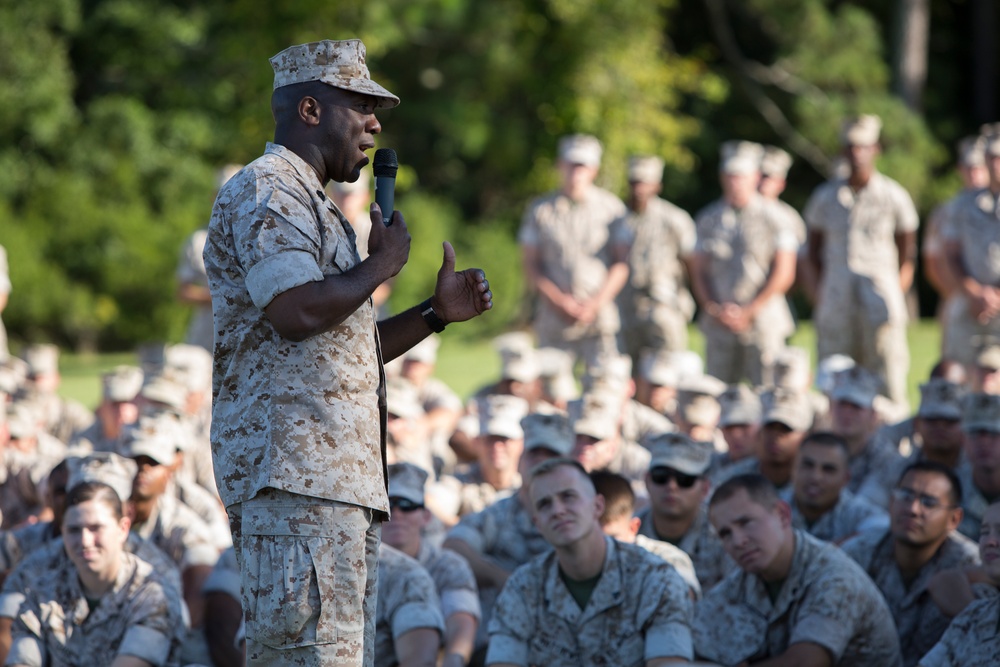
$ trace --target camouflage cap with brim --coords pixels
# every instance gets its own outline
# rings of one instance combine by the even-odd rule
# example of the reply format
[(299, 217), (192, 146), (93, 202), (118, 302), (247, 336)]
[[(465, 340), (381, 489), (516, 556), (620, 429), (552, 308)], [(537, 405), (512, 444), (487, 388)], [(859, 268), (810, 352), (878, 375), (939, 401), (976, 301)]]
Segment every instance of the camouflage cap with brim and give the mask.
[(326, 40), (289, 47), (271, 58), (270, 62), (275, 73), (273, 89), (300, 83), (319, 81), (340, 89), (347, 90), (377, 97), (379, 108), (389, 108), (397, 106), (400, 102), (399, 98), (371, 79), (366, 63), (366, 49), (360, 39), (338, 41)]

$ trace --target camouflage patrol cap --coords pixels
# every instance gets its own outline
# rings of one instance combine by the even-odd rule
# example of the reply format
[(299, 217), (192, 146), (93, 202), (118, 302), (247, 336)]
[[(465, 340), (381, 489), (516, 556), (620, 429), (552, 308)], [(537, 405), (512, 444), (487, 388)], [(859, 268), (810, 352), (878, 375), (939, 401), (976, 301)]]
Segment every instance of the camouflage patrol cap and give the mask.
[(399, 105), (399, 98), (380, 85), (371, 80), (366, 61), (366, 49), (360, 39), (338, 41), (326, 40), (293, 46), (282, 51), (269, 60), (275, 73), (273, 89), (289, 85), (314, 81), (319, 81), (334, 87), (376, 97), (378, 108), (390, 108)]
[(144, 418), (133, 424), (126, 427), (121, 436), (123, 453), (130, 458), (134, 459), (140, 456), (147, 456), (162, 465), (171, 466), (175, 462), (178, 448), (178, 443), (175, 437), (176, 433), (169, 429), (165, 428), (163, 420), (152, 418)]
[(870, 146), (878, 143), (882, 126), (881, 120), (877, 115), (864, 114), (844, 120), (841, 128), (840, 139), (843, 146)]
[(112, 452), (95, 452), (85, 456), (68, 458), (68, 479), (66, 489), (70, 490), (78, 484), (85, 482), (99, 482), (107, 485), (114, 489), (120, 500), (125, 501), (131, 496), (133, 482), (139, 468), (133, 459), (124, 457)]
[(979, 432), (1000, 433), (1000, 395), (979, 393), (966, 396), (963, 403), (962, 420), (961, 429), (966, 432)]
[(1000, 338), (988, 335), (972, 337), (972, 344), (975, 351), (975, 365), (982, 368), (995, 369), (1000, 369)]
[(186, 410), (189, 391), (185, 385), (179, 380), (176, 374), (164, 368), (158, 374), (146, 377), (138, 395), (147, 401), (161, 405), (179, 415), (183, 415)]
[(603, 147), (596, 137), (584, 134), (575, 134), (561, 138), (558, 147), (558, 154), (559, 160), (572, 164), (577, 164), (592, 167), (600, 167)]
[(768, 389), (761, 397), (762, 409), (762, 424), (777, 423), (783, 424), (793, 431), (805, 431), (809, 429), (813, 420), (813, 411), (805, 391), (776, 387)]
[(961, 139), (958, 145), (958, 164), (965, 167), (973, 167), (985, 165), (987, 138), (982, 136), (972, 136)]
[(962, 401), (966, 392), (963, 386), (941, 378), (932, 378), (927, 382), (920, 385), (921, 400), (916, 416), (926, 419), (961, 420), (962, 415)]
[(25, 403), (16, 403), (6, 405), (5, 415), (9, 436), (12, 440), (29, 439), (37, 437), (39, 430), (38, 416)]
[(815, 383), (818, 389), (825, 394), (829, 395), (833, 390), (836, 375), (841, 372), (856, 366), (856, 362), (849, 356), (842, 354), (834, 354), (821, 359), (817, 368)]
[(58, 372), (59, 353), (59, 349), (56, 345), (48, 344), (34, 344), (25, 347), (21, 352), (21, 357), (27, 364), (27, 373), (28, 377), (32, 377), (42, 375), (50, 375)]
[(404, 354), (404, 361), (411, 361), (428, 364), (435, 364), (437, 360), (437, 352), (441, 342), (438, 337), (433, 335), (426, 338), (413, 347)]
[(757, 143), (746, 141), (727, 141), (722, 144), (720, 152), (721, 158), (720, 171), (727, 174), (747, 174), (759, 171), (764, 151), (763, 146)]
[(809, 387), (811, 370), (809, 351), (803, 348), (792, 346), (788, 346), (776, 353), (772, 368), (772, 385), (800, 389)]
[(210, 388), (212, 380), (212, 370), (213, 362), (212, 355), (204, 347), (187, 344), (176, 344), (166, 347), (164, 354), (164, 368), (171, 372), (174, 379), (183, 385), (190, 391), (197, 391)]
[(0, 366), (0, 392), (10, 395), (16, 393), (18, 389), (22, 387), (27, 377), (28, 368), (26, 362), (19, 358), (11, 356)]
[(727, 389), (725, 383), (712, 376), (704, 375), (682, 380), (677, 389), (677, 413), (687, 424), (710, 427), (717, 427), (721, 412), (721, 407), (717, 398)]
[(419, 397), (416, 387), (406, 379), (396, 378), (389, 381), (386, 386), (387, 408), (388, 414), (403, 419), (416, 419), (425, 413)]
[(777, 147), (768, 145), (764, 149), (764, 153), (761, 160), (760, 169), (762, 175), (774, 178), (785, 179), (792, 164), (792, 158), (790, 154), (784, 150)]
[(573, 373), (573, 357), (567, 351), (552, 347), (544, 347), (536, 350), (536, 357), (539, 367), (539, 375), (545, 382), (547, 392), (552, 396), (558, 399), (570, 400), (580, 394)]
[(644, 354), (640, 361), (639, 375), (652, 385), (664, 387), (675, 387), (679, 379), (679, 373), (671, 364), (669, 353), (651, 351)]
[(143, 384), (143, 374), (140, 368), (134, 366), (120, 365), (102, 375), (102, 394), (106, 400), (117, 403), (130, 402), (136, 398)]
[(510, 352), (520, 352), (535, 348), (534, 339), (530, 333), (522, 331), (513, 331), (498, 335), (492, 339), (492, 346), (501, 356)]
[(662, 182), (665, 163), (661, 158), (654, 156), (634, 156), (629, 158), (628, 167), (628, 181), (635, 183), (651, 183), (658, 184)]
[(833, 379), (833, 386), (830, 396), (833, 401), (844, 401), (861, 407), (872, 408), (876, 397), (880, 392), (881, 382), (878, 377), (863, 367), (856, 365), (836, 374)]
[(719, 427), (755, 424), (759, 422), (761, 417), (761, 404), (759, 396), (747, 385), (739, 384), (729, 386), (717, 399), (720, 406), (720, 415), (718, 423)]
[(567, 415), (556, 413), (547, 414), (539, 413), (532, 413), (521, 419), (521, 424), (524, 434), (524, 451), (530, 451), (536, 449), (547, 449), (560, 456), (568, 456), (572, 451), (574, 444), (574, 433), (571, 421)]
[(165, 363), (167, 344), (160, 342), (147, 342), (138, 346), (136, 352), (139, 364), (145, 375), (150, 376), (157, 374), (161, 371)]
[(582, 382), (585, 392), (596, 390), (608, 390), (624, 396), (632, 375), (632, 366), (631, 357), (623, 354), (605, 354), (598, 356), (595, 363), (588, 366)]
[(481, 401), (479, 406), (480, 424), (480, 434), (498, 436), (516, 440), (523, 438), (524, 434), (521, 424), (523, 417), (528, 414), (529, 408), (527, 401), (516, 396), (503, 394), (490, 394)]
[(520, 350), (511, 349), (501, 353), (501, 379), (512, 380), (519, 382), (532, 382), (539, 377), (540, 371), (536, 351), (531, 348)]
[(621, 416), (622, 397), (613, 391), (603, 390), (595, 390), (584, 394), (579, 400), (572, 402), (569, 409), (575, 435), (590, 436), (598, 440), (608, 440), (618, 435)]
[(402, 498), (423, 506), (424, 502), (425, 485), (429, 476), (428, 472), (410, 462), (393, 463), (388, 466), (388, 494), (390, 498)]
[(682, 433), (670, 433), (660, 434), (652, 438), (649, 444), (651, 455), (649, 470), (659, 467), (667, 467), (684, 474), (695, 476), (703, 476), (710, 466), (713, 453), (712, 443), (699, 442)]
[(980, 129), (980, 134), (984, 137), (985, 143), (985, 153), (991, 156), (1000, 156), (1000, 123), (989, 123), (983, 125)]

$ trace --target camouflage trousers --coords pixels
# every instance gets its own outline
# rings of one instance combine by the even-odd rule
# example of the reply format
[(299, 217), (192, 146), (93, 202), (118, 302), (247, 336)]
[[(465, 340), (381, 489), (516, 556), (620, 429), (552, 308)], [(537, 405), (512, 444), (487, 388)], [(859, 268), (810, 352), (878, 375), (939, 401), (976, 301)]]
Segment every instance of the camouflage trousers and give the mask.
[(251, 500), (228, 508), (235, 550), (240, 567), (243, 607), (246, 623), (248, 666), (371, 667), (374, 663), (374, 635), (377, 595), (378, 551), (382, 526), (369, 508), (304, 496), (267, 488)]

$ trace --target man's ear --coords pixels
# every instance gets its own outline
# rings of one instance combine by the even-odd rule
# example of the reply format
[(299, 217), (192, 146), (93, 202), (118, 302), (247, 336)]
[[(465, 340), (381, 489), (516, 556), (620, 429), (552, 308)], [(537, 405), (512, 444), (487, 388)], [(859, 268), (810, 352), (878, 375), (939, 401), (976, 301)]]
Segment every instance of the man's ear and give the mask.
[(775, 511), (781, 520), (783, 528), (791, 526), (791, 509), (789, 504), (783, 500), (779, 500), (775, 505)]
[(599, 519), (604, 513), (606, 504), (604, 496), (600, 494), (596, 494), (594, 499), (595, 515), (595, 519)]
[(299, 101), (297, 107), (299, 119), (307, 125), (314, 126), (319, 125), (322, 109), (321, 105), (315, 97), (309, 96), (304, 96)]
[(641, 519), (638, 517), (632, 517), (629, 522), (628, 527), (629, 531), (633, 537), (638, 535), (639, 531), (641, 527)]

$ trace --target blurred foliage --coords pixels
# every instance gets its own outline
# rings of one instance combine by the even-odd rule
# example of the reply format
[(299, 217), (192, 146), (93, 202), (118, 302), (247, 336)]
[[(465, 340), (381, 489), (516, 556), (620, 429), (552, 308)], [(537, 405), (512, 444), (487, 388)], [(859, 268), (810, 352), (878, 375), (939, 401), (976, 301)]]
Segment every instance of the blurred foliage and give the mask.
[[(398, 279), (392, 303), (399, 310), (427, 296), (441, 261), (440, 241), (452, 240), (461, 266), (485, 267), (497, 296), (496, 311), (461, 330), (478, 336), (524, 320), (528, 307), (514, 234), (524, 205), (533, 196), (555, 186), (554, 153), (561, 134), (592, 132), (606, 145), (601, 185), (623, 192), (625, 158), (632, 153), (656, 153), (666, 159), (665, 194), (693, 212), (718, 196), (716, 152), (721, 141), (738, 137), (782, 145), (783, 139), (754, 106), (737, 69), (722, 56), (703, 0), (409, 0), (265, 3), (248, 0), (0, 0), (0, 170), (0, 243), (8, 249), (14, 291), (3, 317), (14, 340), (51, 340), (78, 348), (125, 349), (147, 339), (179, 340), (190, 312), (175, 301), (173, 275), (181, 242), (209, 217), (217, 166), (252, 161), (271, 137), (269, 57), (291, 44), (326, 38), (360, 37), (366, 42), (372, 76), (401, 97), (403, 105), (383, 113), (380, 144), (395, 147), (403, 163), (398, 200), (414, 235), (412, 259)], [(893, 0), (718, 0), (726, 9), (729, 27), (746, 59), (787, 74), (799, 87), (760, 86), (800, 135), (828, 156), (836, 152), (839, 119), (860, 110), (882, 114), (886, 128), (882, 168), (910, 189), (924, 212), (953, 191), (948, 148), (974, 127), (963, 112), (962, 77), (968, 63), (932, 57), (925, 116), (907, 109), (889, 93), (888, 51)], [(936, 4), (932, 52), (962, 51), (963, 9), (956, 2)], [(793, 168), (787, 199), (799, 206), (825, 175), (802, 160)]]

